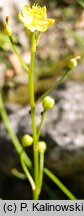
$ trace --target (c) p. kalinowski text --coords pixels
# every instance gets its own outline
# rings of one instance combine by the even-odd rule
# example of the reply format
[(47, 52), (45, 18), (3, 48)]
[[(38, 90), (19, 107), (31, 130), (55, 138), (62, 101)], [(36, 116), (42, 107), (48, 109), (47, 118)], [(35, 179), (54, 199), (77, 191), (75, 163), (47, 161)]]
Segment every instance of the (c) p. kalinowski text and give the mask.
[(49, 203), (41, 204), (38, 202), (36, 203), (32, 203), (32, 211), (66, 211), (64, 212), (69, 211), (84, 211), (84, 204), (83, 203), (79, 204), (77, 202), (73, 204), (68, 205), (66, 204), (62, 205), (61, 203), (61, 205), (59, 204), (54, 205)]

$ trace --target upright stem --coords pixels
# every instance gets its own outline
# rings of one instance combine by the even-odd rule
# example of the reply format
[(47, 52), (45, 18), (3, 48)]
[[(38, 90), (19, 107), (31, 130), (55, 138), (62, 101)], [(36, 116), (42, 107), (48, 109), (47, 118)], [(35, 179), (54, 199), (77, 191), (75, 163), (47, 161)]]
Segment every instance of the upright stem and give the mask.
[(31, 55), (30, 70), (29, 83), (29, 87), (30, 101), (31, 111), (32, 127), (33, 138), (34, 142), (33, 146), (34, 160), (34, 177), (36, 188), (35, 192), (34, 190), (34, 194), (33, 198), (35, 199), (38, 199), (38, 195), (37, 191), (38, 185), (38, 169), (39, 171), (38, 162), (38, 152), (37, 137), (36, 122), (35, 107), (34, 89), (34, 67), (35, 51), (35, 33), (32, 33), (31, 40)]
[(44, 162), (44, 153), (42, 152), (40, 152), (40, 156), (39, 169), (39, 176), (38, 189), (38, 193), (40, 196), (41, 188), (42, 188), (43, 176)]
[(43, 124), (43, 123), (45, 116), (46, 112), (43, 112), (41, 119), (40, 125), (39, 125), (37, 133), (38, 141), (40, 136), (40, 135)]

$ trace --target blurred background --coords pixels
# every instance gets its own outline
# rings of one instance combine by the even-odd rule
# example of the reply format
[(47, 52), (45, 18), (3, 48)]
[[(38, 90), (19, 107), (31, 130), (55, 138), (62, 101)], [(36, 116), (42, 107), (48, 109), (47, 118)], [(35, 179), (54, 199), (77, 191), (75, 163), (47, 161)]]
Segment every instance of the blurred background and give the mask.
[[(55, 80), (63, 74), (64, 70), (67, 66), (69, 59), (77, 56), (81, 56), (81, 59), (78, 65), (69, 75), (65, 82), (56, 90), (52, 94), (56, 102), (56, 106), (47, 117), (49, 122), (46, 119), (42, 136), (46, 141), (51, 140), (46, 155), (45, 163), (73, 192), (79, 198), (84, 198), (84, 151), (84, 85), (84, 0), (37, 0), (41, 6), (46, 5), (48, 12), (48, 17), (56, 20), (55, 24), (46, 32), (41, 34), (40, 41), (37, 50), (35, 64), (35, 95), (36, 99), (49, 88)], [(31, 132), (29, 128), (27, 129), (31, 124), (24, 126), (27, 113), (27, 107), (29, 103), (28, 86), (28, 80), (26, 72), (22, 68), (16, 56), (13, 51), (9, 40), (4, 32), (4, 24), (6, 15), (10, 17), (9, 22), (14, 36), (14, 40), (19, 52), (27, 65), (29, 65), (30, 61), (29, 38), (25, 31), (24, 27), (19, 21), (17, 16), (19, 11), (23, 8), (24, 4), (32, 5), (36, 1), (30, 0), (0, 0), (0, 87), (3, 91), (5, 105), (12, 125), (19, 138), (26, 132)], [(0, 195), (2, 199), (30, 199), (32, 195), (25, 194), (25, 188), (28, 184), (18, 180), (12, 176), (11, 169), (18, 165), (19, 160), (15, 150), (11, 147), (12, 145), (1, 119), (0, 120), (0, 129), (1, 133), (0, 138)], [(67, 199), (56, 187), (56, 191), (54, 195), (48, 194), (47, 193), (49, 191), (48, 184), (51, 185), (51, 181), (47, 183), (46, 189), (46, 199)], [(45, 193), (43, 193), (41, 198), (45, 200)], [(20, 126), (20, 121), (23, 122), (22, 129)], [(50, 121), (50, 128), (47, 127)], [(38, 106), (38, 113), (40, 109)], [(55, 188), (53, 184), (52, 189)], [(51, 113), (51, 119), (49, 118)], [(29, 190), (30, 192), (30, 185)]]

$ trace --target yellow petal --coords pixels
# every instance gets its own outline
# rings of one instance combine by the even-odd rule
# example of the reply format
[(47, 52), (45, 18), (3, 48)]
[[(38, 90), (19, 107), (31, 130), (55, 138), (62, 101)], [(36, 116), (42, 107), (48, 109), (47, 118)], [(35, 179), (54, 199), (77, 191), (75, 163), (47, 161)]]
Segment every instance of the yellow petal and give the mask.
[(24, 26), (32, 32), (36, 30), (42, 32), (46, 31), (47, 30), (49, 26), (53, 25), (55, 21), (54, 19), (48, 19), (47, 17), (46, 8), (45, 6), (41, 8), (41, 7), (35, 4), (34, 4), (31, 9), (29, 6), (30, 5), (25, 5), (22, 11), (22, 12), (19, 13), (18, 17), (20, 21), (24, 24)]

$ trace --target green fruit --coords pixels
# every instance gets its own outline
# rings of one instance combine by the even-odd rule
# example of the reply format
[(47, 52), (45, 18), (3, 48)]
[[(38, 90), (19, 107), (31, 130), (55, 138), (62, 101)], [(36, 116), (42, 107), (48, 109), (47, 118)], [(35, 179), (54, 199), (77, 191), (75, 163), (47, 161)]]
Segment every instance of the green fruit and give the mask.
[(46, 150), (46, 143), (43, 141), (39, 141), (38, 145), (39, 151), (40, 153), (44, 153)]
[(22, 138), (22, 144), (24, 147), (29, 146), (31, 146), (33, 142), (33, 138), (28, 134), (25, 134)]
[(42, 103), (44, 110), (45, 111), (46, 111), (52, 108), (53, 107), (55, 102), (54, 103), (54, 99), (49, 96), (47, 96), (43, 99)]

